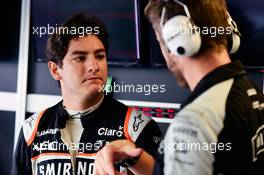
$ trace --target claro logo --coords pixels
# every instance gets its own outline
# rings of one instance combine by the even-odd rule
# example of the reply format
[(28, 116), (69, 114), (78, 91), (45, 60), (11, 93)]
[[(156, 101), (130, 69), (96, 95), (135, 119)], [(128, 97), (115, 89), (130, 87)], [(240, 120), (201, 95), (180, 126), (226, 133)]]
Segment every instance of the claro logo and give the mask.
[(118, 130), (116, 129), (103, 128), (103, 127), (98, 130), (98, 135), (103, 136), (101, 135), (106, 136), (113, 136), (122, 137), (123, 133), (123, 127), (121, 126), (120, 125)]

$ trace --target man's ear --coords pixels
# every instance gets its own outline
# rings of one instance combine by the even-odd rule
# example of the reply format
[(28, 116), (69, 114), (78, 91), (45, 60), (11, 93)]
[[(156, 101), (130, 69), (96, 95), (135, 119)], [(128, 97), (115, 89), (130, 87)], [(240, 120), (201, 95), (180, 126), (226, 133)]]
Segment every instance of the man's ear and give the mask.
[(159, 32), (155, 30), (154, 29), (156, 37), (156, 38), (159, 43), (161, 38), (161, 37)]
[(51, 61), (49, 61), (48, 64), (48, 66), (50, 73), (54, 79), (59, 81), (60, 80), (63, 78), (61, 77), (59, 71), (59, 67), (55, 62)]

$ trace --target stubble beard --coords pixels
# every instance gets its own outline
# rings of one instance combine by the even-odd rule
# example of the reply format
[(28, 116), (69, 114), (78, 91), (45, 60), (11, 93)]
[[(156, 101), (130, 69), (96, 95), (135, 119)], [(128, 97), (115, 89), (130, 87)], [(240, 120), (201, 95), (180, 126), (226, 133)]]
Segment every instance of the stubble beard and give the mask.
[(167, 66), (170, 71), (175, 77), (178, 85), (182, 88), (189, 88), (188, 84), (186, 80), (183, 75), (183, 74), (181, 70), (178, 66), (178, 64), (174, 61), (169, 61), (171, 62), (167, 63)]

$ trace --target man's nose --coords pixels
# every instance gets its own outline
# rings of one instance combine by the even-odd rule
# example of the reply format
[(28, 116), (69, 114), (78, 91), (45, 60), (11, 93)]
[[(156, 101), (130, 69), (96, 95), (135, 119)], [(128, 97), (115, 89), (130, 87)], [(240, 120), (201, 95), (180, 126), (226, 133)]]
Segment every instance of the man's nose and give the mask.
[(95, 72), (99, 71), (99, 69), (97, 61), (95, 57), (96, 56), (91, 56), (88, 62), (88, 72)]

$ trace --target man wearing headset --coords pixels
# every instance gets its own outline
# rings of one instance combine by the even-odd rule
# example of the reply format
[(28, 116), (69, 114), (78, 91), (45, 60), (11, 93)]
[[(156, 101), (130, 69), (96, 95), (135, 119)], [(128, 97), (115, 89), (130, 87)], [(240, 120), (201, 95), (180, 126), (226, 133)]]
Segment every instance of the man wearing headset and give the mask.
[[(115, 141), (105, 147), (97, 153), (95, 164), (96, 174), (115, 174), (113, 163), (128, 158), (132, 160), (128, 166), (134, 174), (148, 175), (153, 173), (170, 175), (175, 174), (183, 175), (188, 174), (264, 174), (264, 97), (261, 91), (246, 77), (246, 73), (239, 61), (231, 61), (228, 53), (234, 53), (238, 48), (240, 43), (239, 32), (235, 23), (227, 12), (226, 2), (222, 0), (188, 0), (184, 1), (172, 0), (165, 1), (157, 0), (150, 0), (145, 10), (146, 15), (152, 24), (169, 69), (175, 76), (180, 86), (188, 88), (193, 92), (183, 105), (181, 110), (176, 116), (168, 129), (163, 142), (158, 150), (160, 158), (155, 160), (141, 148), (137, 148), (133, 143), (126, 140)], [(217, 35), (213, 37), (209, 30), (217, 28)]]

